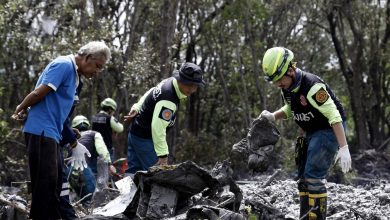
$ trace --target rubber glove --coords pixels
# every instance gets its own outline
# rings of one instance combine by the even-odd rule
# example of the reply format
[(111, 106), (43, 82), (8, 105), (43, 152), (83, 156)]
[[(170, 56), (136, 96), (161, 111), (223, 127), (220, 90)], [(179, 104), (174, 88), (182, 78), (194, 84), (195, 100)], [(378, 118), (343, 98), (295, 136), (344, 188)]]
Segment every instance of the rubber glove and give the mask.
[(91, 155), (87, 148), (84, 145), (77, 141), (77, 145), (72, 150), (71, 166), (76, 170), (80, 169), (81, 170), (88, 167), (85, 157), (85, 155), (86, 153), (88, 157), (91, 157)]
[(267, 110), (263, 110), (260, 115), (261, 118), (266, 118), (268, 121), (273, 122), (275, 121), (275, 117), (273, 113), (272, 113)]
[(344, 145), (346, 146), (341, 147), (338, 152), (335, 160), (335, 164), (340, 158), (340, 162), (339, 164), (343, 172), (343, 173), (347, 173), (351, 168), (351, 158), (349, 150), (348, 145)]

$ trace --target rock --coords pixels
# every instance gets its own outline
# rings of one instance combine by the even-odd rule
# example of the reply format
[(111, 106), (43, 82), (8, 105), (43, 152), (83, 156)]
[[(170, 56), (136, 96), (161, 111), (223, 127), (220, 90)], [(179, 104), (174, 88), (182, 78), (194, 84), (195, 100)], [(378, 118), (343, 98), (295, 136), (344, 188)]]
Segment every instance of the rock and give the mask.
[(381, 206), (389, 205), (390, 203), (390, 195), (386, 193), (382, 193), (378, 195), (378, 198)]

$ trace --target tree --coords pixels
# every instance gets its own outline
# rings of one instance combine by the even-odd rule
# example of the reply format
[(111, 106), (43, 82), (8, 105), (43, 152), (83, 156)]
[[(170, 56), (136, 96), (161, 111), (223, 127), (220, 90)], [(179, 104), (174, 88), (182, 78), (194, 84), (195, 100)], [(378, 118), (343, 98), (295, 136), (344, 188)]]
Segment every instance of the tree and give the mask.
[(390, 34), (390, 1), (377, 1), (325, 1), (323, 7), (326, 14), (329, 25), (329, 30), (338, 59), (342, 73), (346, 81), (351, 100), (351, 104), (358, 144), (361, 148), (378, 148), (389, 136), (389, 130), (390, 126), (389, 117), (389, 74), (387, 64), (389, 55), (388, 46)]

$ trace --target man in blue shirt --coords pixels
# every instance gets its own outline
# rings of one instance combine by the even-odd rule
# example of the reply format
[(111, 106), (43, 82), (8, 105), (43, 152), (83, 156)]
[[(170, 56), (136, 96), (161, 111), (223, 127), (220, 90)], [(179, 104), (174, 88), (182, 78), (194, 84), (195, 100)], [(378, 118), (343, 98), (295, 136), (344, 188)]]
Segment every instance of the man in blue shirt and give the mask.
[[(62, 168), (63, 162), (59, 143), (62, 139), (61, 134), (63, 129), (63, 125), (71, 110), (79, 81), (79, 77), (82, 75), (87, 78), (95, 77), (109, 60), (111, 56), (110, 50), (104, 42), (98, 42), (94, 41), (87, 44), (80, 48), (76, 55), (60, 56), (47, 65), (40, 76), (33, 91), (27, 95), (21, 103), (17, 106), (12, 118), (17, 120), (21, 120), (23, 115), (27, 113), (23, 131), (25, 135), (26, 146), (28, 146), (29, 164), (32, 188), (32, 199), (30, 213), (30, 218), (35, 219), (61, 219), (59, 198), (62, 182)], [(76, 141), (72, 146), (72, 165), (76, 168), (82, 169), (86, 166), (85, 155), (91, 156), (86, 147)]]

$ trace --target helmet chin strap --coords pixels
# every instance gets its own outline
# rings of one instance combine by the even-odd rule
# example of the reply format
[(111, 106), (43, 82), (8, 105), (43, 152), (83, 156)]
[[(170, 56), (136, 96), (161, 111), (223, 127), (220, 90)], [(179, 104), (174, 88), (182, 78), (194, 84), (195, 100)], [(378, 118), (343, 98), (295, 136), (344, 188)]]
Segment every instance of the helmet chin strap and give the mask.
[(289, 75), (287, 72), (287, 76), (291, 78), (292, 79), (292, 83), (290, 87), (286, 90), (290, 92), (296, 89), (300, 86), (301, 78), (301, 71), (299, 69), (295, 69), (294, 71), (294, 75)]

